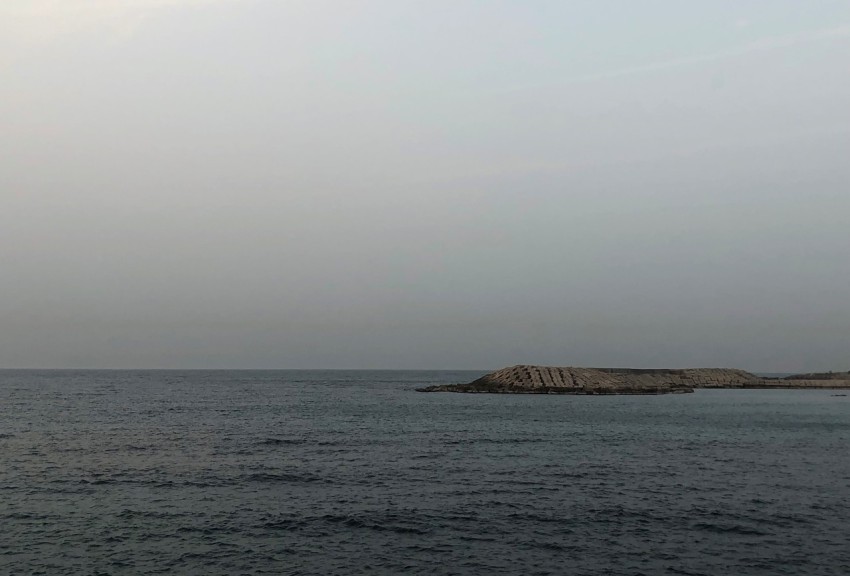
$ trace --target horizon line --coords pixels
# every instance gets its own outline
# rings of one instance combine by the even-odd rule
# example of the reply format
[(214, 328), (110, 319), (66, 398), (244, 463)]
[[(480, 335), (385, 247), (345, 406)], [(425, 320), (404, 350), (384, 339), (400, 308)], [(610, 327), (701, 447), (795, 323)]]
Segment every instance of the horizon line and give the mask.
[[(348, 372), (359, 371), (364, 372), (371, 371), (375, 372), (406, 371), (463, 371), (468, 372), (491, 371), (514, 365), (521, 365), (526, 363), (502, 365), (498, 368), (367, 368), (330, 368), (312, 367), (308, 368), (298, 367), (191, 367), (26, 367), (0, 367), (0, 371), (329, 371)], [(745, 369), (732, 366), (714, 366), (664, 367), (654, 366), (650, 368), (630, 366), (586, 366), (572, 365), (570, 366), (592, 369), (684, 370), (713, 368), (745, 370), (754, 374), (802, 374), (820, 372), (843, 372), (839, 369), (823, 370), (812, 370), (808, 369), (791, 371), (784, 370), (780, 371)], [(547, 364), (528, 364), (538, 366), (555, 366)]]

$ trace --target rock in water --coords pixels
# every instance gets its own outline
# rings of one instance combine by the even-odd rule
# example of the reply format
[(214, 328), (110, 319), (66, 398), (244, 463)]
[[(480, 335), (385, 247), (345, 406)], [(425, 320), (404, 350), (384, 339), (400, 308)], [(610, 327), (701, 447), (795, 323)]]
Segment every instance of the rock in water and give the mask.
[(490, 373), (468, 384), (440, 385), (417, 389), (423, 392), (509, 393), (564, 394), (656, 394), (693, 392), (694, 387), (740, 388), (751, 387), (761, 381), (759, 377), (742, 370), (726, 369), (635, 369), (556, 367), (517, 365)]

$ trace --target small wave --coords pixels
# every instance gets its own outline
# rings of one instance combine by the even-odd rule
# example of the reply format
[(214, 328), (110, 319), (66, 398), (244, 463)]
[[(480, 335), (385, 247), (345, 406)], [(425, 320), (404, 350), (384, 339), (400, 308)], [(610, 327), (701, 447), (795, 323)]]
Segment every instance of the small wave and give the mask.
[(407, 517), (395, 513), (385, 514), (367, 514), (326, 514), (321, 516), (303, 517), (290, 517), (292, 516), (270, 518), (257, 526), (262, 529), (280, 531), (298, 531), (309, 530), (314, 533), (318, 528), (322, 534), (328, 534), (321, 530), (321, 526), (336, 526), (348, 530), (355, 530), (359, 529), (400, 534), (424, 535), (430, 533), (429, 529)]
[(435, 459), (439, 459), (443, 458), (447, 455), (442, 452), (428, 452), (426, 453), (422, 453), (411, 456), (411, 460)]
[(741, 535), (762, 536), (770, 535), (769, 533), (750, 527), (738, 524), (725, 525), (702, 522), (700, 523), (696, 523), (693, 527), (697, 529), (715, 533)]
[(242, 479), (246, 482), (275, 483), (310, 483), (322, 481), (322, 477), (308, 474), (286, 473), (253, 473), (246, 476)]
[(59, 517), (55, 515), (45, 514), (30, 513), (20, 512), (16, 512), (14, 513), (7, 514), (2, 517), (8, 520), (53, 520)]
[(176, 529), (176, 533), (195, 533), (205, 535), (211, 535), (220, 532), (224, 531), (216, 528), (197, 526), (182, 526)]
[(181, 516), (181, 514), (165, 512), (143, 511), (129, 509), (125, 509), (116, 516), (122, 519), (145, 518), (168, 519)]
[(527, 521), (543, 523), (569, 524), (571, 520), (566, 518), (533, 513), (514, 513), (507, 516), (510, 520), (517, 522), (527, 522)]
[(202, 561), (203, 560), (208, 560), (209, 558), (202, 553), (191, 552), (187, 552), (178, 557), (167, 562), (165, 565), (168, 568), (174, 568), (179, 567), (184, 565), (188, 562), (194, 560)]
[(256, 442), (256, 445), (263, 446), (271, 446), (292, 445), (296, 445), (303, 444), (303, 440), (298, 439), (282, 438), (273, 438), (269, 437)]
[(264, 523), (259, 526), (260, 528), (268, 530), (276, 530), (287, 531), (298, 530), (306, 527), (308, 523), (304, 520), (288, 519), (279, 519), (277, 520), (272, 520)]
[(447, 445), (463, 445), (482, 444), (505, 445), (536, 443), (544, 442), (547, 440), (540, 438), (474, 438), (470, 439), (454, 439), (443, 441), (442, 444)]
[[(118, 474), (108, 477), (99, 477), (87, 479), (83, 478), (76, 480), (76, 484), (83, 487), (90, 486), (95, 487), (100, 486), (121, 485), (144, 486), (158, 488), (168, 488), (175, 487), (179, 485), (192, 485), (192, 481), (183, 482), (179, 484), (171, 480), (164, 480), (156, 478), (137, 477), (129, 477), (123, 474)], [(50, 481), (51, 484), (66, 485), (72, 481), (62, 479)], [(61, 491), (61, 489), (56, 490)]]
[(333, 524), (341, 524), (347, 528), (356, 529), (366, 529), (378, 531), (386, 531), (401, 534), (407, 534), (424, 535), (429, 533), (429, 531), (418, 527), (409, 525), (409, 522), (396, 515), (388, 515), (384, 517), (371, 518), (367, 516), (353, 515), (324, 515), (321, 520)]
[(481, 536), (471, 535), (461, 535), (457, 538), (462, 541), (473, 542), (492, 542), (498, 539), (495, 537)]
[(579, 479), (591, 476), (590, 472), (582, 471), (568, 471), (562, 470), (543, 473), (532, 473), (526, 470), (509, 470), (499, 470), (490, 472), (490, 476), (505, 477), (523, 476), (528, 477), (532, 476), (541, 479), (540, 483), (547, 483), (551, 484), (551, 479)]
[(553, 542), (530, 542), (529, 545), (534, 548), (551, 551), (562, 552), (570, 549), (570, 547), (560, 544)]
[(205, 488), (220, 487), (228, 485), (230, 483), (220, 480), (213, 480), (209, 481), (197, 480), (188, 480), (181, 483), (180, 485), (185, 487), (200, 488)]
[(109, 544), (121, 543), (126, 541), (130, 538), (125, 535), (118, 535), (114, 534), (105, 538), (102, 542)]
[(757, 510), (752, 509), (748, 509), (745, 518), (748, 522), (755, 523), (761, 525), (783, 528), (791, 528), (797, 525), (804, 524), (812, 524), (814, 520), (801, 514), (787, 513), (777, 513), (766, 516), (757, 513)]

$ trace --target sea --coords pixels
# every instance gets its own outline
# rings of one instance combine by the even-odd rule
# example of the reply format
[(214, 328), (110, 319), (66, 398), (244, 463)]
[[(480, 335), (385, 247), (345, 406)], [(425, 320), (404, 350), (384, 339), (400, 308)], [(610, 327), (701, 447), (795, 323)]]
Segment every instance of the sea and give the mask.
[(0, 370), (0, 574), (89, 575), (177, 574), (182, 575), (562, 575), (850, 575), (850, 398), (835, 390), (699, 390), (692, 394), (652, 396), (584, 396), (417, 393), (417, 386), (471, 381), (484, 371), (55, 371)]

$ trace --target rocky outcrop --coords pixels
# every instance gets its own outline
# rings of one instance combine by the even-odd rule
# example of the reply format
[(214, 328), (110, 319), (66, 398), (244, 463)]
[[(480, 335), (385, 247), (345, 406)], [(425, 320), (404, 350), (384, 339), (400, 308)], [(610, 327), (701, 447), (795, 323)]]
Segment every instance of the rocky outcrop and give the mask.
[(687, 375), (685, 370), (632, 370), (602, 369), (571, 367), (554, 367), (519, 365), (502, 369), (484, 376), (468, 384), (441, 385), (420, 389), (425, 392), (509, 393), (552, 394), (655, 394), (692, 392), (692, 375)]
[(739, 369), (717, 368), (681, 369), (609, 369), (603, 368), (598, 370), (634, 377), (639, 374), (647, 378), (660, 379), (670, 379), (675, 383), (680, 383), (686, 387), (697, 388), (743, 388), (750, 387), (762, 381), (757, 375)]
[(437, 385), (417, 390), (425, 392), (504, 393), (539, 394), (658, 394), (691, 392), (697, 388), (850, 388), (850, 379), (826, 379), (810, 378), (817, 375), (806, 375), (802, 378), (763, 378), (748, 372), (736, 369), (644, 369), (557, 367), (518, 365), (493, 372), (467, 384)]

